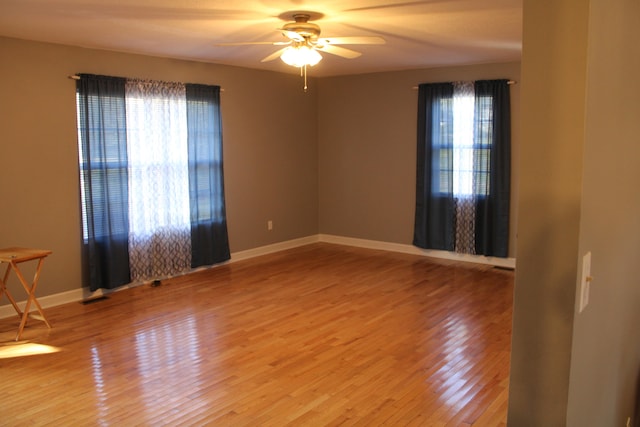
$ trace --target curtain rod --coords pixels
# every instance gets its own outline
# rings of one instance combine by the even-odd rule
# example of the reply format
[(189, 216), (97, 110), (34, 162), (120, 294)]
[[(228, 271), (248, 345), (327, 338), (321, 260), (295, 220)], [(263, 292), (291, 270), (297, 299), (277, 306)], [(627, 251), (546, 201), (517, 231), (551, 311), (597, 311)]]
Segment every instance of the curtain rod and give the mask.
[[(81, 78), (80, 76), (76, 75), (69, 75), (68, 78), (74, 80), (80, 80)], [(220, 91), (223, 92), (224, 92), (224, 88), (220, 88)]]
[[(80, 80), (80, 76), (76, 75), (71, 75), (67, 77), (74, 80)], [(513, 80), (506, 81), (508, 85), (512, 85), (517, 84), (517, 81)], [(418, 90), (418, 86), (415, 86), (411, 88), (414, 90)], [(224, 91), (223, 87), (219, 90)]]
[[(514, 80), (511, 80), (507, 81), (508, 86), (509, 85), (513, 85), (518, 83), (518, 82)], [(413, 86), (412, 89), (414, 90), (418, 90), (418, 86)]]

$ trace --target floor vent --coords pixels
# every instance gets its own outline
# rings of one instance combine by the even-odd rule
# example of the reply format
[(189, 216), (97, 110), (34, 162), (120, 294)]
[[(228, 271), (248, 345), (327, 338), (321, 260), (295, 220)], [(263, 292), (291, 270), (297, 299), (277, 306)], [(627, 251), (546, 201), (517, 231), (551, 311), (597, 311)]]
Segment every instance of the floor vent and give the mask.
[(104, 300), (108, 299), (108, 297), (103, 295), (104, 296), (101, 296), (85, 300), (82, 301), (83, 306), (84, 305), (91, 304)]

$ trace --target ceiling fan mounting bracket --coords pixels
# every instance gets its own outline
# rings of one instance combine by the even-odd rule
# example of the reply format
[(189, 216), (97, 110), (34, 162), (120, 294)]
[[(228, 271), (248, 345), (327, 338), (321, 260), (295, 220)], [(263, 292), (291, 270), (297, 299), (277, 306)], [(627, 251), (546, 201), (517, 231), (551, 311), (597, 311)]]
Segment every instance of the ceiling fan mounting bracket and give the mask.
[(298, 10), (290, 11), (292, 10), (281, 13), (277, 17), (281, 20), (289, 22), (290, 21), (296, 21), (296, 15), (302, 16), (307, 18), (307, 21), (317, 21), (324, 18), (325, 14), (318, 12), (302, 10)]
[(281, 30), (295, 33), (307, 39), (311, 38), (316, 39), (319, 37), (321, 31), (318, 25), (307, 21), (312, 18), (312, 14), (322, 16), (322, 14), (311, 12), (288, 12), (288, 13), (280, 15), (281, 19), (284, 16), (291, 16), (295, 22), (289, 22), (284, 25)]

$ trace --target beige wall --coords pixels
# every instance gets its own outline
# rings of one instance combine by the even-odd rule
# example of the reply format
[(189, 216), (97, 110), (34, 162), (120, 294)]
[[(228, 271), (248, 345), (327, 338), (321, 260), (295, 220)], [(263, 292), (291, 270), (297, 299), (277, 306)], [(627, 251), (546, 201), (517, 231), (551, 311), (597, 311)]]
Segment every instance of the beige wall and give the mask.
[[(592, 281), (589, 306), (574, 319), (567, 422), (571, 426), (599, 425), (626, 426), (627, 417), (635, 415), (635, 426), (640, 426), (640, 281), (638, 277), (638, 256), (640, 252), (640, 199), (637, 188), (640, 181), (640, 43), (640, 27), (638, 23), (640, 4), (637, 0), (590, 0), (587, 94), (582, 196), (578, 264), (585, 253), (592, 252)], [(579, 286), (576, 280), (576, 302), (579, 295)]]
[(588, 4), (580, 0), (524, 1), (523, 57), (522, 62), (522, 141), (519, 162), (520, 167), (518, 240), (517, 244), (518, 262), (516, 271), (509, 407), (509, 426), (565, 426), (566, 415), (575, 283), (577, 273), (576, 258), (578, 249), (583, 145), (584, 141), (584, 93), (586, 74), (586, 45)]
[[(412, 244), (415, 206), (417, 103), (418, 91), (414, 89), (419, 83), (505, 78), (518, 81), (520, 77), (520, 63), (505, 63), (384, 73), (326, 78), (319, 80), (319, 159), (320, 233), (404, 244)], [(516, 84), (511, 86), (512, 114), (512, 158), (517, 159), (520, 134), (520, 87)], [(514, 183), (512, 195), (510, 246), (510, 257), (515, 257), (515, 245), (517, 187)], [(518, 178), (517, 162), (513, 161), (512, 182), (516, 183)]]
[[(626, 426), (628, 416), (640, 424), (638, 409), (640, 380), (640, 289), (637, 278), (637, 256), (640, 251), (640, 203), (636, 189), (640, 176), (639, 160), (640, 109), (638, 105), (640, 60), (638, 19), (640, 6), (636, 0), (525, 0), (522, 72), (522, 140), (520, 158), (518, 242), (518, 267), (516, 271), (509, 408), (509, 426)], [(578, 313), (577, 301), (583, 254), (592, 251), (592, 282), (590, 303), (582, 313)]]
[[(75, 83), (66, 76), (80, 72), (219, 85), (223, 87), (222, 102), (226, 198), (231, 251), (234, 252), (316, 234), (318, 227), (316, 93), (313, 80), (309, 93), (304, 94), (299, 76), (208, 64), (86, 49), (0, 38), (0, 178), (3, 200), (0, 210), (0, 247), (19, 246), (49, 248), (54, 253), (46, 262), (38, 292), (42, 296), (80, 288), (80, 235), (75, 97)], [(274, 231), (267, 231), (267, 220), (273, 220)]]

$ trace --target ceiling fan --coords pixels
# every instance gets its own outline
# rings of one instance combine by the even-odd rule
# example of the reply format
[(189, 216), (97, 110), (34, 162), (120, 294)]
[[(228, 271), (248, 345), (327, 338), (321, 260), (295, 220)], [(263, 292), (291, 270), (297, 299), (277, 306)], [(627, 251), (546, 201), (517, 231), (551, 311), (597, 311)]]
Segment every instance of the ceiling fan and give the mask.
[(278, 29), (287, 40), (274, 42), (255, 42), (221, 43), (217, 45), (222, 46), (253, 45), (267, 45), (283, 46), (282, 48), (262, 59), (261, 62), (267, 62), (279, 58), (288, 65), (300, 68), (305, 81), (304, 90), (307, 91), (306, 66), (315, 66), (322, 58), (321, 52), (332, 54), (349, 60), (361, 56), (360, 52), (339, 46), (340, 45), (362, 45), (385, 44), (385, 40), (378, 36), (360, 36), (320, 38), (321, 30), (319, 25), (308, 21), (323, 18), (323, 14), (315, 12), (286, 12), (279, 16), (284, 19), (291, 17), (294, 21), (288, 22)]

